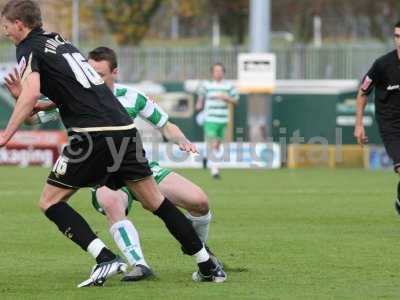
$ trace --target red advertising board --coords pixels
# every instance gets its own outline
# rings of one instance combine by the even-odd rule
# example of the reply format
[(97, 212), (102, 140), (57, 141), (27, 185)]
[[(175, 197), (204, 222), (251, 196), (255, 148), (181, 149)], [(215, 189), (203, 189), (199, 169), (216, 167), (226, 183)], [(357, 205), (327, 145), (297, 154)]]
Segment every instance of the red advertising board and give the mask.
[(67, 143), (68, 138), (66, 133), (62, 131), (18, 131), (6, 147), (0, 149), (0, 165), (15, 165), (24, 166), (37, 165), (46, 167), (50, 167), (57, 159), (63, 146)]

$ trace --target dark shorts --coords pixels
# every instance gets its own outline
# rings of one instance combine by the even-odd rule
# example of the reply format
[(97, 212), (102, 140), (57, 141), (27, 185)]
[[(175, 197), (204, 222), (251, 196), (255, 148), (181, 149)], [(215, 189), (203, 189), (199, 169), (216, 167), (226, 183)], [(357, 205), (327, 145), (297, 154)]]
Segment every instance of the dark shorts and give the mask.
[(74, 189), (78, 189), (82, 187), (94, 187), (100, 185), (105, 185), (114, 190), (126, 185), (124, 181), (138, 181), (152, 175), (139, 134), (136, 129), (122, 131), (110, 131), (86, 133), (75, 133), (70, 136), (70, 141), (69, 145), (65, 147), (62, 154), (55, 164), (47, 180), (48, 184), (63, 188)]
[(398, 139), (388, 140), (384, 140), (383, 142), (387, 153), (391, 159), (392, 159), (395, 171), (400, 165), (400, 138)]

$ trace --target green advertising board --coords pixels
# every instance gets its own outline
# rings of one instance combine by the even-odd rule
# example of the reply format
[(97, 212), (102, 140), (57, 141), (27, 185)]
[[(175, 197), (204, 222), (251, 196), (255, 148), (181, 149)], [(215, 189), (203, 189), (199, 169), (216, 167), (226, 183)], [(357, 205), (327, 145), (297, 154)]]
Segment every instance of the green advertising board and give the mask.
[[(300, 143), (320, 143), (325, 141), (331, 144), (341, 143), (346, 144), (355, 144), (356, 142), (353, 136), (355, 117), (356, 97), (358, 85), (357, 81), (334, 81), (330, 82), (318, 81), (305, 81), (300, 83), (293, 81), (286, 81), (278, 86), (272, 97), (272, 135), (275, 142), (282, 142), (286, 137), (286, 143), (291, 143), (293, 137), (297, 135), (300, 139), (296, 139)], [(370, 144), (381, 144), (374, 115), (374, 106), (372, 102), (366, 106), (364, 122), (369, 140)]]

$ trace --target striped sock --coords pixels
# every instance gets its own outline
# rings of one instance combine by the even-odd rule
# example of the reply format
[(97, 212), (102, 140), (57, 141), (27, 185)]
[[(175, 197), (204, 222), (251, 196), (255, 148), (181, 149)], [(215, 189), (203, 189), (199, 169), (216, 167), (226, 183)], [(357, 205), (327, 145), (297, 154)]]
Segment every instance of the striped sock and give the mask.
[(128, 220), (124, 220), (111, 225), (110, 232), (115, 242), (131, 266), (139, 264), (149, 267), (147, 263), (144, 258), (142, 250), (140, 244), (139, 235), (136, 229), (132, 223)]

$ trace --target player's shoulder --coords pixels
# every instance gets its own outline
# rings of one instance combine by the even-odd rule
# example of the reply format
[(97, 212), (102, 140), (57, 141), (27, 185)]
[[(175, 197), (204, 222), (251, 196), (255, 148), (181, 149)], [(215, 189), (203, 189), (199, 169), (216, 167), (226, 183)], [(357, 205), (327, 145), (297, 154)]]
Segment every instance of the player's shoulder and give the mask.
[(114, 92), (118, 98), (118, 96), (126, 96), (127, 92), (128, 94), (129, 87), (125, 85), (117, 83), (115, 83), (114, 86)]
[(210, 88), (208, 87), (212, 86), (213, 83), (212, 80), (203, 80), (200, 82), (200, 86), (204, 87), (205, 88)]
[(117, 97), (125, 96), (129, 98), (135, 98), (141, 95), (142, 96), (146, 97), (144, 93), (137, 89), (131, 86), (125, 84), (117, 83), (114, 86), (115, 93)]
[(227, 88), (231, 89), (235, 87), (232, 81), (229, 81), (224, 79), (222, 82), (224, 86), (229, 87)]
[(28, 56), (33, 52), (34, 54), (39, 55), (44, 54), (50, 52), (54, 52), (59, 45), (70, 44), (67, 40), (63, 38), (61, 34), (54, 32), (49, 32), (45, 31), (41, 28), (36, 28), (31, 31), (28, 35), (17, 47), (17, 55), (18, 59)]
[(25, 57), (30, 55), (37, 44), (38, 40), (37, 41), (37, 37), (39, 34), (39, 30), (35, 29), (30, 32), (27, 37), (18, 44), (16, 49), (17, 59), (19, 60), (23, 58), (27, 59), (27, 57)]
[(229, 81), (224, 79), (218, 82), (214, 81), (213, 83), (215, 87), (216, 88), (220, 89), (229, 90), (233, 88), (234, 87), (231, 81)]
[(20, 50), (20, 51), (27, 50), (37, 50), (38, 47), (43, 47), (45, 43), (48, 39), (59, 37), (63, 38), (57, 33), (44, 31), (42, 28), (34, 28), (28, 35), (17, 47), (17, 51)]
[(375, 64), (380, 65), (384, 65), (390, 63), (392, 63), (397, 60), (397, 50), (393, 50), (379, 57), (375, 60)]
[(36, 28), (31, 31), (24, 40), (23, 40), (17, 45), (16, 52), (18, 67), (20, 74), (24, 72), (26, 68), (29, 64), (33, 53), (41, 49), (40, 45), (43, 44), (40, 39), (41, 34), (43, 30), (40, 28)]

